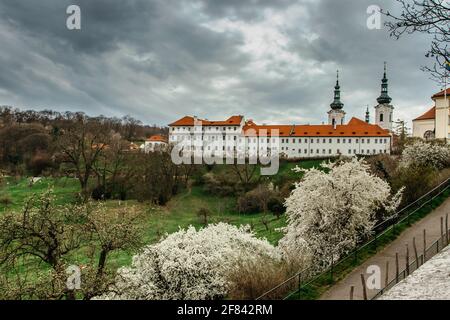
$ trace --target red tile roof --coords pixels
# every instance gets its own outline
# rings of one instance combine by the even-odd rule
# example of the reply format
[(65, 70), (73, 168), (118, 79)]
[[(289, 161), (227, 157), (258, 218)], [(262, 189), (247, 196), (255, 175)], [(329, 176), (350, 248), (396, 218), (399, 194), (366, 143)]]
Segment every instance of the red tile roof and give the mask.
[[(197, 118), (197, 120), (202, 122), (202, 126), (239, 126), (244, 116), (238, 115), (234, 116), (232, 116), (226, 120), (224, 121), (213, 121), (201, 119)], [(171, 126), (193, 126), (194, 124), (194, 117), (190, 116), (186, 116), (168, 125)]]
[(279, 129), (279, 137), (299, 137), (303, 136), (308, 137), (314, 136), (321, 137), (331, 137), (374, 136), (390, 137), (389, 131), (381, 128), (380, 126), (373, 124), (369, 124), (354, 117), (345, 125), (337, 125), (335, 130), (332, 125), (257, 125), (252, 122), (247, 122), (244, 128), (244, 134), (247, 136), (254, 136), (265, 133), (261, 130), (267, 130), (266, 133), (270, 137), (270, 129)]
[(424, 120), (435, 119), (436, 115), (436, 109), (437, 108), (433, 107), (426, 112), (420, 116), (412, 120), (415, 121), (420, 120)]
[(154, 135), (150, 137), (146, 140), (148, 141), (155, 142), (163, 142), (167, 143), (167, 142), (166, 138), (160, 135)]
[(442, 91), (435, 94), (431, 97), (433, 99), (439, 97), (444, 97), (445, 95), (445, 91), (446, 91), (447, 95), (447, 96), (450, 100), (450, 88), (447, 88), (446, 90), (442, 90)]

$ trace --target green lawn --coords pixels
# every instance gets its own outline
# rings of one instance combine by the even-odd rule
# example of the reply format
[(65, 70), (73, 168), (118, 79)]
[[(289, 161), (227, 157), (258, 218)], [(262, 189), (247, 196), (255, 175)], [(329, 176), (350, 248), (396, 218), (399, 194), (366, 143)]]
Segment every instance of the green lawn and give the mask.
[(4, 212), (6, 210), (12, 210), (16, 211), (21, 209), (23, 206), (25, 201), (34, 194), (38, 194), (42, 193), (50, 188), (52, 188), (58, 204), (64, 204), (74, 202), (80, 189), (78, 180), (70, 178), (62, 178), (58, 179), (48, 178), (43, 178), (32, 185), (30, 185), (30, 178), (22, 178), (17, 180), (12, 177), (6, 177), (0, 186), (0, 199), (4, 197), (8, 197), (12, 203), (6, 206), (0, 202), (0, 212)]
[[(127, 206), (134, 206), (143, 213), (141, 222), (144, 226), (144, 243), (149, 244), (156, 242), (167, 233), (172, 233), (191, 225), (197, 228), (204, 226), (197, 213), (200, 208), (207, 208), (211, 213), (207, 223), (226, 222), (237, 226), (242, 225), (249, 225), (258, 237), (265, 238), (270, 242), (275, 245), (283, 234), (277, 229), (285, 226), (286, 220), (284, 216), (278, 219), (270, 213), (246, 214), (239, 214), (236, 209), (236, 197), (221, 197), (212, 195), (205, 192), (202, 186), (195, 186), (189, 190), (185, 190), (171, 199), (166, 206), (158, 206), (147, 203), (141, 203), (133, 200), (123, 201), (110, 200), (105, 204), (112, 209)], [(56, 179), (44, 178), (30, 186), (28, 177), (17, 180), (13, 178), (6, 178), (0, 186), (0, 198), (6, 195), (11, 199), (12, 203), (7, 206), (0, 204), (0, 213), (6, 210), (19, 211), (28, 197), (45, 191), (49, 188), (52, 188), (57, 200), (58, 204), (64, 204), (76, 201), (79, 190), (79, 183), (76, 179), (66, 178)], [(298, 165), (304, 168), (309, 168), (320, 165), (321, 160), (308, 160), (297, 163), (290, 163), (284, 162), (280, 163), (280, 169), (278, 175), (268, 178), (273, 181), (284, 177), (297, 180), (301, 175), (290, 170)], [(122, 252), (113, 253), (109, 260), (113, 268), (131, 264), (131, 258), (134, 252)], [(70, 258), (75, 263), (87, 263), (86, 255), (81, 248)], [(268, 221), (268, 231), (262, 221), (264, 215)], [(228, 170), (222, 167), (214, 170)]]

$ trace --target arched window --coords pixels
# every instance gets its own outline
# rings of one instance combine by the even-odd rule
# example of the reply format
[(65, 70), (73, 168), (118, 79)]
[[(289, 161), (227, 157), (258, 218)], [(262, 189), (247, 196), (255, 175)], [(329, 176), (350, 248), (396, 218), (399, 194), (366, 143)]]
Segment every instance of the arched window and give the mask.
[(334, 126), (336, 122), (335, 118), (333, 118), (332, 121), (332, 125)]
[(380, 122), (383, 122), (384, 120), (384, 116), (382, 112), (380, 115)]
[(424, 139), (428, 141), (434, 139), (435, 137), (434, 131), (430, 130), (427, 130), (424, 134)]

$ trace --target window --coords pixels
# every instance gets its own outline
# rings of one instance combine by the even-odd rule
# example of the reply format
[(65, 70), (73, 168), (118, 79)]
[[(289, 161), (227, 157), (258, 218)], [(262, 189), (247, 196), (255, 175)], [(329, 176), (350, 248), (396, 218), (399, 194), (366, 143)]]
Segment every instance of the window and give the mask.
[(326, 154), (326, 150), (324, 148), (322, 151), (322, 154)]
[(322, 139), (324, 140), (321, 142), (326, 143), (326, 139)]
[(383, 122), (384, 121), (384, 117), (383, 113), (380, 113), (380, 122)]
[(362, 154), (364, 154), (364, 150), (362, 148), (361, 153)]
[(308, 152), (308, 150), (306, 149), (304, 149), (304, 153), (307, 154)]
[(354, 149), (353, 152), (355, 155), (357, 153), (356, 149)]
[(292, 143), (295, 143), (296, 142), (295, 139), (292, 139)]
[(301, 149), (300, 150), (299, 148), (298, 153), (301, 154)]
[(378, 139), (375, 139), (375, 144), (378, 143)]
[(370, 143), (370, 139), (367, 139), (367, 143)]
[(283, 138), (281, 142), (284, 143), (284, 139)]
[(308, 143), (308, 139), (305, 139), (305, 143)]
[(329, 139), (329, 143), (331, 144), (332, 143), (332, 139)]
[(373, 150), (373, 154), (376, 154), (376, 150), (374, 148)]
[(356, 143), (359, 143), (359, 139), (356, 139)]
[(340, 139), (337, 139), (337, 143), (340, 143)]
[(319, 144), (320, 143), (320, 139), (317, 139), (317, 143)]
[(387, 139), (384, 139), (384, 143), (387, 143)]
[(348, 143), (351, 143), (351, 139), (348, 139)]
[(370, 154), (370, 150), (368, 148), (367, 153), (368, 154)]
[(332, 154), (332, 150), (330, 148), (329, 150), (329, 154)]
[(361, 139), (361, 143), (364, 143), (364, 139)]
[(346, 143), (346, 139), (343, 139), (343, 143)]
[(310, 153), (313, 154), (314, 152), (312, 148)]
[(317, 154), (320, 154), (320, 152), (318, 148), (316, 151)]

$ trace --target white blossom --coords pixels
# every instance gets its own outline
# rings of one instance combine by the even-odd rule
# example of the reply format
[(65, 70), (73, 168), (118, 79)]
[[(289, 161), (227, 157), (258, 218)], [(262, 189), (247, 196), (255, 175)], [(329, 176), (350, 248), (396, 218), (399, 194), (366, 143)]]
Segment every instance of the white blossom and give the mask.
[(228, 277), (236, 266), (254, 265), (260, 259), (274, 259), (280, 262), (281, 256), (277, 249), (264, 240), (258, 239), (249, 231), (248, 227), (237, 227), (223, 223), (215, 224), (196, 231), (193, 226), (169, 235), (159, 243), (145, 247), (142, 252), (134, 256), (131, 267), (127, 267), (119, 269), (115, 284), (109, 293), (98, 298), (101, 299), (216, 299), (225, 297), (230, 286)]
[(450, 149), (448, 145), (445, 145), (433, 143), (429, 143), (421, 141), (417, 141), (412, 144), (406, 146), (402, 154), (402, 165), (405, 166), (415, 165), (420, 166), (430, 166), (439, 169), (443, 168), (449, 164), (450, 160)]
[(286, 200), (288, 226), (284, 228), (285, 236), (281, 239), (279, 244), (283, 252), (288, 256), (298, 257), (304, 255), (313, 255), (316, 266), (330, 263), (332, 259), (336, 259), (353, 248), (360, 241), (370, 234), (377, 220), (376, 214), (392, 215), (400, 202), (402, 189), (394, 197), (390, 195), (391, 189), (388, 183), (370, 173), (369, 167), (364, 161), (354, 158), (348, 162), (322, 164), (323, 170), (313, 168), (305, 171), (303, 179), (295, 185), (295, 188)]

